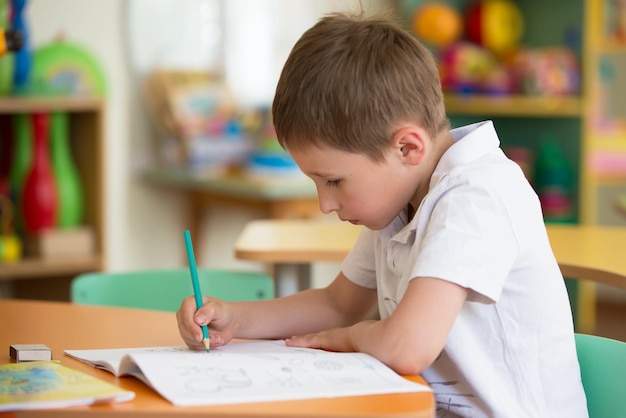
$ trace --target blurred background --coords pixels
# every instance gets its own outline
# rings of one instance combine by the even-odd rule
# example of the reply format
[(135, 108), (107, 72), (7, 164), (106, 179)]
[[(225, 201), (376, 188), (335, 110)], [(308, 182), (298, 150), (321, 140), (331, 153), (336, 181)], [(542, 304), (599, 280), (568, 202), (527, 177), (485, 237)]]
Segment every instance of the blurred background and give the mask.
[[(248, 221), (273, 215), (254, 200), (272, 199), (275, 194), (308, 198), (306, 217), (324, 217), (315, 210), (315, 190), (276, 144), (268, 111), (281, 68), (296, 39), (322, 15), (334, 11), (388, 12), (432, 50), (438, 61), (450, 117), (454, 126), (492, 118), (509, 157), (519, 163), (540, 196), (547, 223), (626, 226), (626, 3), (622, 0), (449, 0), (445, 1), (253, 0), (9, 0), (0, 2), (5, 47), (0, 58), (0, 189), (2, 216), (0, 242), (0, 296), (66, 299), (69, 280), (79, 273), (96, 270), (121, 271), (186, 266), (182, 230), (190, 228), (199, 244), (197, 256), (200, 266), (258, 271), (267, 269), (263, 264), (234, 259), (234, 243)], [(52, 181), (45, 169), (32, 173), (28, 162), (37, 160), (37, 139), (50, 142), (50, 165), (68, 175), (55, 196), (64, 220), (43, 210), (29, 214), (23, 199), (36, 199), (38, 186)], [(316, 263), (313, 270), (313, 286), (322, 286), (334, 277), (340, 266), (333, 263)], [(208, 189), (231, 193), (206, 203), (200, 196)], [(608, 292), (603, 297), (625, 303)], [(305, 213), (280, 214), (291, 218)]]
[[(143, 179), (144, 170), (159, 165), (159, 133), (147, 103), (144, 87), (149, 75), (159, 70), (214, 72), (228, 79), (232, 98), (246, 108), (269, 106), (281, 66), (294, 42), (319, 16), (330, 10), (358, 7), (357, 2), (317, 1), (212, 1), (208, 0), (152, 1), (143, 0), (82, 2), (78, 0), (44, 1), (31, 0), (25, 3), (23, 15), (28, 27), (30, 49), (36, 50), (60, 39), (78, 46), (93, 58), (107, 87), (101, 96), (103, 102), (101, 155), (94, 156), (103, 163), (102, 198), (102, 237), (103, 269), (118, 271), (186, 265), (181, 231), (188, 226), (188, 201), (186, 193), (172, 188), (156, 187)], [(207, 239), (206, 252), (197, 255), (204, 265), (258, 269), (263, 267), (235, 261), (232, 248), (238, 233), (249, 219), (260, 216), (255, 210), (240, 206), (208, 209), (201, 223)], [(9, 264), (0, 265), (0, 270), (19, 275)], [(4, 282), (4, 293), (12, 292), (9, 285)], [(3, 147), (3, 156), (9, 150)]]

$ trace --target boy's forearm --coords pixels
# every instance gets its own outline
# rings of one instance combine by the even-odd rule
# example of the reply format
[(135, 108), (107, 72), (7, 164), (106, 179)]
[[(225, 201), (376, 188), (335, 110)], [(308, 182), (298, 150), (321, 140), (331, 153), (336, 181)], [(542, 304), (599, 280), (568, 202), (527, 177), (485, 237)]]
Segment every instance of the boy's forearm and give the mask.
[(363, 319), (376, 302), (376, 290), (360, 287), (349, 280), (340, 272), (333, 282), (324, 288), (306, 290), (289, 296), (270, 300), (249, 302), (240, 302), (235, 304), (240, 318), (235, 335), (236, 338), (268, 338), (279, 339), (316, 332), (332, 328), (349, 326)]
[(416, 347), (410, 340), (410, 336), (396, 329), (386, 318), (385, 320), (370, 320), (357, 323), (349, 328), (349, 339), (354, 351), (367, 353), (377, 358), (400, 374), (407, 375), (412, 375), (420, 373), (430, 365), (433, 359), (428, 355), (428, 347)]
[(343, 314), (335, 305), (329, 297), (327, 289), (311, 289), (289, 296), (265, 301), (243, 302), (234, 303), (239, 314), (239, 323), (235, 337), (249, 339), (281, 339), (339, 326), (346, 326), (346, 320)]

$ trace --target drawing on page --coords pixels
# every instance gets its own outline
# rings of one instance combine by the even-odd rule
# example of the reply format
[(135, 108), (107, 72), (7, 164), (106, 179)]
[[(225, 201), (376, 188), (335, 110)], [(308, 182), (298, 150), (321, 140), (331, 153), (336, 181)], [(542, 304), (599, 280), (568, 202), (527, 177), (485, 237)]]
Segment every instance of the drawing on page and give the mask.
[(288, 360), (288, 364), (281, 366), (280, 371), (284, 372), (285, 373), (302, 373), (306, 372), (306, 368), (304, 366), (304, 361), (300, 358), (293, 358)]
[(269, 371), (269, 375), (271, 379), (268, 381), (269, 385), (274, 386), (286, 388), (296, 388), (304, 386), (303, 382), (296, 377), (296, 376), (292, 374), (286, 375), (277, 375)]
[(307, 359), (307, 361), (299, 357), (286, 360), (287, 364), (281, 366), (279, 370), (275, 371), (268, 371), (272, 384), (277, 386), (294, 388), (306, 385), (305, 381), (316, 381), (323, 384), (342, 385), (360, 383), (362, 379), (352, 376), (347, 376), (341, 373), (345, 366), (339, 361), (331, 359)]
[(227, 389), (244, 388), (249, 388), (252, 384), (252, 380), (246, 371), (242, 369), (233, 369), (213, 367), (207, 368), (190, 367), (183, 371), (182, 376), (191, 376), (191, 379), (186, 381), (185, 386), (190, 392), (199, 393), (212, 393)]
[(319, 370), (331, 371), (335, 371), (343, 369), (343, 364), (338, 361), (332, 360), (318, 360), (313, 362), (314, 367)]

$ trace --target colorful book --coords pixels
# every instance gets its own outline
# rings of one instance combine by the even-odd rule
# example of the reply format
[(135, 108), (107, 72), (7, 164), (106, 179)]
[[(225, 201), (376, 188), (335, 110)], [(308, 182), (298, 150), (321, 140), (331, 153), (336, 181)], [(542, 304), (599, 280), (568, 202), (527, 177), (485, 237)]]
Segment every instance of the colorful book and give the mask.
[(55, 361), (35, 361), (4, 364), (0, 366), (0, 411), (11, 411), (31, 409), (54, 408), (128, 401), (134, 398), (134, 392), (125, 390), (102, 380), (80, 371), (73, 369)]
[(286, 346), (284, 341), (256, 341), (233, 343), (209, 351), (193, 351), (183, 347), (162, 347), (94, 350), (65, 350), (65, 354), (98, 368), (102, 368), (118, 376), (133, 376), (141, 380), (174, 405), (191, 406), (304, 399), (394, 393), (429, 391), (429, 387), (403, 378), (377, 359), (365, 353), (342, 353)]

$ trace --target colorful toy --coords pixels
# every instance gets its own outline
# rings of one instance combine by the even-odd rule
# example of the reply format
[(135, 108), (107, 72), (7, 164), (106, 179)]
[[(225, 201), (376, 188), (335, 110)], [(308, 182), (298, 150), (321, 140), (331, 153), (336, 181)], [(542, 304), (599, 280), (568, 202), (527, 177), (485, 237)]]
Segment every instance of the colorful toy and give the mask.
[(12, 158), (9, 176), (11, 198), (14, 203), (16, 211), (15, 220), (16, 228), (20, 233), (23, 232), (23, 220), (21, 206), (21, 197), (25, 180), (31, 164), (32, 158), (32, 128), (29, 115), (24, 113), (19, 113), (12, 116), (13, 146)]
[(508, 158), (515, 162), (519, 165), (527, 180), (532, 183), (534, 176), (534, 171), (533, 167), (534, 163), (534, 157), (532, 151), (528, 147), (520, 145), (510, 145), (512, 146), (507, 146), (503, 149)]
[(48, 114), (35, 112), (32, 116), (34, 139), (33, 160), (25, 181), (21, 197), (21, 206), (26, 233), (35, 234), (45, 229), (54, 227), (56, 223), (57, 209), (57, 194), (48, 152), (48, 123)]
[(44, 94), (84, 95), (105, 96), (107, 87), (104, 74), (98, 62), (92, 54), (84, 48), (76, 44), (62, 40), (56, 40), (35, 50), (30, 89), (32, 93)]
[(471, 4), (467, 10), (466, 15), (466, 35), (469, 40), (485, 47), (497, 55), (504, 55), (511, 52), (516, 48), (518, 43), (522, 36), (524, 27), (522, 13), (512, 0), (479, 0)]
[(483, 79), (482, 86), (482, 92), (491, 95), (505, 95), (514, 93), (516, 88), (514, 76), (506, 64), (498, 62), (489, 70)]
[(574, 221), (574, 206), (572, 200), (572, 171), (569, 162), (563, 154), (558, 144), (554, 138), (548, 137), (541, 140), (541, 145), (534, 168), (535, 172), (534, 185), (540, 200), (544, 218), (547, 222), (570, 222)]
[(554, 47), (542, 49), (526, 49), (518, 52), (513, 59), (513, 71), (516, 78), (519, 91), (526, 94), (547, 95), (564, 95), (577, 93), (580, 87), (580, 77), (578, 60), (573, 52), (565, 47)]
[(248, 112), (243, 118), (250, 134), (255, 140), (255, 149), (248, 159), (246, 167), (246, 171), (251, 174), (257, 176), (268, 176), (272, 177), (293, 176), (301, 176), (302, 173), (293, 159), (280, 145), (278, 141), (272, 120), (270, 108), (259, 108)]
[(439, 57), (439, 67), (441, 80), (443, 89), (448, 92), (461, 93), (478, 93), (484, 90), (486, 77), (496, 68), (498, 64), (493, 55), (488, 50), (473, 43), (461, 41), (454, 44), (442, 52)]
[(21, 47), (14, 55), (13, 88), (19, 92), (23, 91), (28, 85), (32, 66), (32, 51), (30, 47), (30, 38), (25, 16), (25, 11), (27, 4), (27, 0), (11, 0), (12, 12), (12, 22), (11, 27), (21, 33), (22, 43)]
[(21, 258), (22, 250), (21, 240), (11, 231), (11, 221), (14, 216), (14, 208), (9, 198), (0, 194), (0, 263), (5, 262), (10, 262), (15, 261)]
[(53, 112), (50, 117), (50, 156), (57, 193), (57, 215), (56, 226), (63, 228), (69, 228), (79, 226), (82, 220), (83, 212), (83, 198), (81, 181), (71, 154), (68, 135), (68, 114), (64, 112)]
[(444, 47), (458, 40), (462, 34), (463, 26), (462, 18), (459, 12), (453, 7), (445, 3), (437, 1), (430, 1), (420, 5), (415, 11), (413, 17), (413, 31), (418, 38), (436, 47)]
[(0, 55), (4, 55), (10, 52), (16, 52), (20, 50), (23, 44), (23, 40), (21, 32), (13, 29), (0, 29)]
[[(13, 87), (14, 65), (14, 55), (8, 52), (16, 52), (22, 49), (24, 41), (23, 36), (21, 32), (11, 27), (11, 8), (8, 0), (0, 0), (0, 94), (5, 95), (10, 93)], [(3, 28), (9, 28), (11, 29), (1, 29)]]
[(6, 114), (0, 114), (0, 151), (0, 176), (0, 195), (10, 196), (10, 181), (9, 181), (11, 165), (11, 158), (13, 151), (13, 138), (11, 126), (11, 116)]

